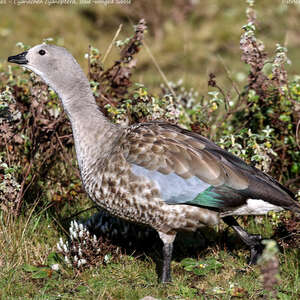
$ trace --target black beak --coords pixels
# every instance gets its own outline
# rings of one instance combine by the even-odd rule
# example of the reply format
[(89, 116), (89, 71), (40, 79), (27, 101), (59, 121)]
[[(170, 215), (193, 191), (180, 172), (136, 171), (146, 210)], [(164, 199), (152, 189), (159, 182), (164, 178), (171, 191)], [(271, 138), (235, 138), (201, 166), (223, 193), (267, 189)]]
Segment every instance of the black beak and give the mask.
[(24, 52), (23, 52), (17, 55), (8, 57), (8, 62), (20, 64), (26, 64), (28, 63), (28, 59), (27, 61), (26, 56), (28, 52), (26, 51)]

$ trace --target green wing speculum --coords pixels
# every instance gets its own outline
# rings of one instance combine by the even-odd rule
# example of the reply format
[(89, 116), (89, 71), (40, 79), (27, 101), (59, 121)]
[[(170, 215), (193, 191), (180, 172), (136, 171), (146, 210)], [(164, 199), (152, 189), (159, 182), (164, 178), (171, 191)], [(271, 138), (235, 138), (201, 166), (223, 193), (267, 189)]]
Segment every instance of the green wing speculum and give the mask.
[(220, 194), (217, 193), (213, 191), (214, 187), (212, 186), (211, 186), (204, 191), (198, 194), (193, 200), (186, 203), (187, 204), (201, 206), (216, 208), (219, 208), (223, 206), (223, 202), (220, 198)]

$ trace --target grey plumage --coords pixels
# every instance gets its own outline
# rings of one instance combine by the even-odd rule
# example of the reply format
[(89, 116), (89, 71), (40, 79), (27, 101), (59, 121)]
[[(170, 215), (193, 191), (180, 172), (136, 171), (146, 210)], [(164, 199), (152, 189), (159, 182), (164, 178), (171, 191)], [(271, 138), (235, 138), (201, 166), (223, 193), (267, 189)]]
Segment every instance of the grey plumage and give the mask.
[[(89, 81), (72, 55), (63, 48), (51, 45), (42, 44), (16, 56), (12, 56), (7, 60), (20, 64), (36, 73), (52, 88), (56, 91), (71, 122), (80, 172), (84, 187), (91, 199), (111, 214), (130, 221), (148, 225), (155, 229), (164, 243), (164, 263), (162, 277), (163, 282), (170, 281), (170, 263), (174, 239), (178, 230), (196, 231), (199, 227), (217, 224), (221, 218), (236, 230), (249, 247), (258, 245), (258, 240), (240, 229), (230, 216), (245, 214), (263, 214), (271, 210), (290, 209), (300, 213), (300, 205), (294, 199), (293, 194), (269, 176), (246, 164), (241, 160), (222, 149), (204, 137), (176, 126), (160, 122), (145, 123), (127, 127), (121, 127), (108, 121), (98, 108), (89, 85)], [(169, 193), (163, 193), (164, 182), (175, 179), (174, 183), (183, 182), (182, 191), (169, 187)], [(187, 182), (192, 185), (191, 195), (187, 197)], [(199, 191), (195, 184), (195, 180), (199, 180)], [(135, 170), (143, 170), (140, 174)]]

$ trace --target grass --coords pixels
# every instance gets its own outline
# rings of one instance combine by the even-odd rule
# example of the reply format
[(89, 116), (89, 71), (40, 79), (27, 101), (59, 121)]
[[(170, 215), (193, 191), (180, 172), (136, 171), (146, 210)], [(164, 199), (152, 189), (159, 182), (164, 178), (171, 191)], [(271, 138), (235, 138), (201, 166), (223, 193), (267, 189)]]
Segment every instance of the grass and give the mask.
[[(172, 262), (173, 276), (173, 283), (167, 285), (157, 284), (156, 267), (153, 259), (146, 255), (124, 254), (119, 257), (117, 261), (95, 267), (88, 268), (80, 272), (65, 266), (62, 262), (60, 271), (54, 271), (49, 268), (49, 255), (56, 251), (55, 246), (61, 234), (56, 221), (51, 213), (41, 214), (24, 215), (16, 219), (1, 212), (0, 217), (0, 299), (140, 299), (147, 295), (162, 299), (233, 299), (237, 298), (246, 299), (260, 299), (263, 294), (259, 267), (248, 267), (247, 262), (248, 250), (241, 244), (233, 232), (227, 232), (224, 228), (217, 233), (208, 232), (209, 246), (202, 250), (194, 253), (198, 258), (205, 261), (215, 260), (223, 264), (219, 270), (211, 270), (204, 276), (199, 276), (185, 269), (176, 256)], [(279, 292), (280, 299), (299, 299), (300, 293), (299, 249), (289, 249), (280, 254), (280, 271), (281, 281), (277, 288)], [(271, 237), (273, 227), (270, 218), (264, 217), (261, 224), (251, 218), (247, 229), (251, 232), (259, 233), (266, 237)], [(28, 265), (47, 270), (47, 275), (40, 278), (33, 272), (28, 272)]]

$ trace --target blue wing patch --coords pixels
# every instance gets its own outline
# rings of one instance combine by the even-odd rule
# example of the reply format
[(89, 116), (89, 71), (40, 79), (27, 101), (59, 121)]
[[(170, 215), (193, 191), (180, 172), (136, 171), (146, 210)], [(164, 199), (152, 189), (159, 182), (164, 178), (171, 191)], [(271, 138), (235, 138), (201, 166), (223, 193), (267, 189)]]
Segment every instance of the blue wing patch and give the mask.
[(160, 192), (161, 197), (164, 201), (169, 204), (186, 204), (203, 206), (212, 207), (218, 207), (222, 206), (222, 201), (218, 199), (218, 194), (212, 191), (214, 187), (195, 176), (189, 179), (185, 179), (181, 177), (174, 173), (166, 175), (161, 173), (157, 171), (152, 171), (140, 166), (132, 164), (132, 171), (135, 175), (142, 176), (155, 183)]

